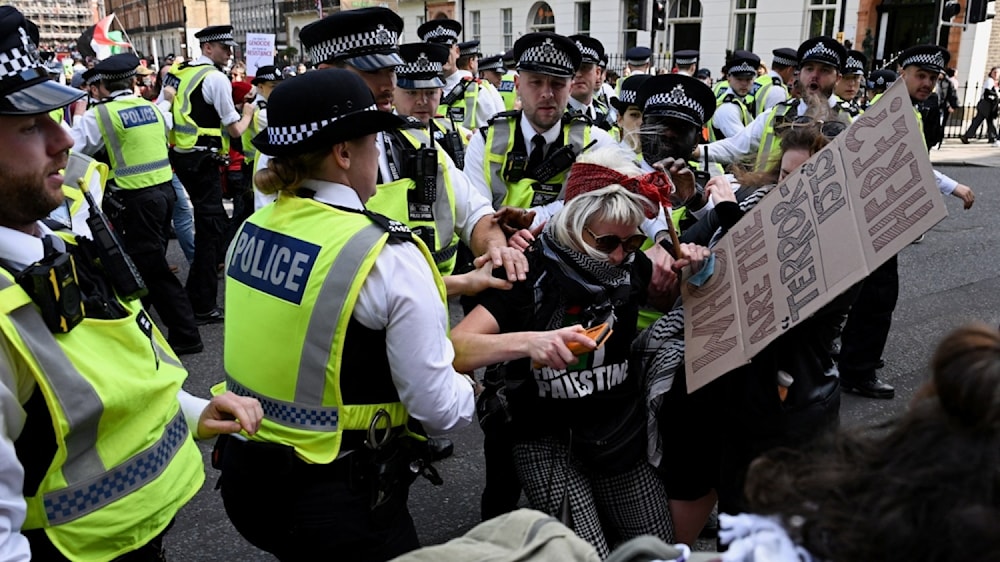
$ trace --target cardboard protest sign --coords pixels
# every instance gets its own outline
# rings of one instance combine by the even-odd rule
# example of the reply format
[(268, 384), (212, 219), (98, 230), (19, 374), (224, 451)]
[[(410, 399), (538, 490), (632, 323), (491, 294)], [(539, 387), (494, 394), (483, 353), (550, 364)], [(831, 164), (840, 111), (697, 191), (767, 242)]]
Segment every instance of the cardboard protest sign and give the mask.
[(260, 67), (274, 65), (275, 43), (275, 35), (264, 33), (246, 33), (247, 44), (246, 49), (246, 58), (247, 76), (256, 76), (257, 71)]
[(843, 133), (772, 190), (715, 245), (715, 272), (708, 282), (698, 289), (684, 283), (685, 327), (685, 365), (689, 393), (744, 364), (783, 333), (804, 321), (948, 215), (936, 183), (917, 119), (904, 84), (900, 81)]

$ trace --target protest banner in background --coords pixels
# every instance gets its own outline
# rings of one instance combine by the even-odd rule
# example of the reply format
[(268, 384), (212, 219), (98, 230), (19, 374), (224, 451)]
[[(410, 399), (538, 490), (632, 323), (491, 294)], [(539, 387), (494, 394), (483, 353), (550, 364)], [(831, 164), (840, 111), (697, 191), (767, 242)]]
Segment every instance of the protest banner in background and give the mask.
[(274, 65), (275, 45), (275, 34), (251, 33), (246, 33), (246, 56), (247, 76), (256, 76), (257, 71), (260, 67)]
[(697, 288), (685, 283), (683, 289), (685, 313), (685, 361), (688, 390), (692, 392), (745, 363), (775, 339), (810, 316), (858, 282), (948, 215), (936, 182), (915, 113), (904, 84), (899, 80), (884, 96), (837, 138), (777, 186), (740, 220), (716, 245), (714, 273), (708, 282)]

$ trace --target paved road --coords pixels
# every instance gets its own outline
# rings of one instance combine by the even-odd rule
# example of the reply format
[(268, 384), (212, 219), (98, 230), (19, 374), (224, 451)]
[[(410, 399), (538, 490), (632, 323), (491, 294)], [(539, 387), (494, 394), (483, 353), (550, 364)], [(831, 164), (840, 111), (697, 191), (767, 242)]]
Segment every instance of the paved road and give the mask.
[[(923, 243), (906, 248), (900, 256), (901, 293), (886, 351), (882, 378), (897, 387), (896, 400), (880, 401), (844, 396), (842, 411), (845, 425), (868, 424), (883, 420), (901, 410), (927, 375), (926, 365), (937, 341), (948, 330), (970, 320), (981, 320), (996, 325), (1000, 316), (1000, 289), (996, 256), (1000, 241), (1000, 198), (994, 169), (983, 167), (941, 167), (942, 171), (975, 188), (978, 200), (973, 211), (963, 211), (957, 198), (946, 198), (950, 216), (928, 233)], [(455, 434), (456, 454), (439, 467), (446, 484), (436, 488), (421, 480), (412, 489), (410, 505), (423, 544), (435, 544), (462, 534), (478, 522), (478, 499), (482, 483), (481, 435), (475, 426)], [(274, 560), (245, 542), (230, 525), (217, 492), (213, 489), (218, 473), (208, 467), (205, 487), (179, 515), (167, 541), (172, 561)], [(206, 396), (211, 385), (222, 379), (222, 325), (203, 328), (206, 352), (184, 358), (191, 375), (185, 387), (196, 394)], [(260, 513), (261, 518), (279, 517), (283, 514)], [(211, 444), (201, 444), (206, 458)], [(180, 261), (179, 254), (172, 248), (174, 262)], [(279, 344), (282, 334), (275, 332), (274, 341)]]

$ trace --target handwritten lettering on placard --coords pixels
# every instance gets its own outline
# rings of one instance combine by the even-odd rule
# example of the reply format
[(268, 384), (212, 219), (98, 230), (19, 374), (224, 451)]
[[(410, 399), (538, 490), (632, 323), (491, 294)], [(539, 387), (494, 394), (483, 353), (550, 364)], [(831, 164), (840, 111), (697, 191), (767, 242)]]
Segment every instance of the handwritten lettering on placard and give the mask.
[(915, 113), (901, 81), (848, 129), (770, 191), (714, 247), (716, 258), (714, 277), (701, 288), (684, 287), (687, 379), (690, 392), (750, 361), (755, 354), (811, 316), (947, 215), (936, 186)]

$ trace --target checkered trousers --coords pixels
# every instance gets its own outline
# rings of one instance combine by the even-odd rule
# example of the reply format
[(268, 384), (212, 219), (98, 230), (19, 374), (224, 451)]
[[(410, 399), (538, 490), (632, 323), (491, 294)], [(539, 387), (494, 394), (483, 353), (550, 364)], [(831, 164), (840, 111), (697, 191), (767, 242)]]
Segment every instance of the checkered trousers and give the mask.
[(614, 546), (636, 537), (649, 534), (658, 537), (669, 544), (673, 543), (673, 529), (665, 492), (661, 482), (651, 466), (643, 460), (629, 471), (614, 475), (592, 474), (578, 461), (572, 458), (567, 462), (568, 442), (564, 439), (546, 437), (541, 439), (515, 443), (514, 456), (517, 472), (532, 508), (558, 517), (563, 496), (568, 490), (572, 516), (571, 527), (577, 535), (594, 545), (601, 558), (606, 558)]

